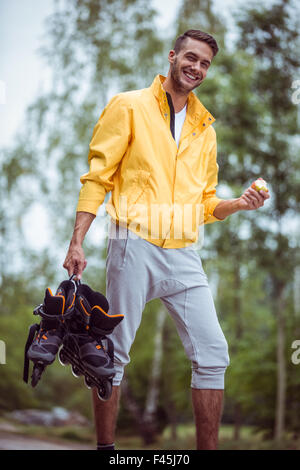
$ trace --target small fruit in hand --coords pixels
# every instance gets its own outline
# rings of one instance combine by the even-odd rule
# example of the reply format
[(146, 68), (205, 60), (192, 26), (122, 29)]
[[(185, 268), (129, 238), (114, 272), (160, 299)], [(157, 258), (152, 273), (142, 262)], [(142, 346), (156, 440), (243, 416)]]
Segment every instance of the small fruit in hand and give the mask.
[(267, 187), (267, 185), (266, 181), (262, 178), (258, 178), (258, 179), (254, 181), (251, 185), (251, 187), (255, 189), (257, 191), (262, 191), (260, 190), (267, 192), (269, 191)]

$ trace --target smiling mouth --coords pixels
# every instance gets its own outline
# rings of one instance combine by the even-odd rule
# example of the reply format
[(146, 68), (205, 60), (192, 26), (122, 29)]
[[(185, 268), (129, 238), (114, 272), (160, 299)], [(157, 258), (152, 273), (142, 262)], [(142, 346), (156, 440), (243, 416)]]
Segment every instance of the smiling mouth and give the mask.
[(199, 80), (200, 78), (201, 77), (195, 76), (189, 72), (185, 71), (183, 71), (184, 75), (191, 81), (195, 82)]

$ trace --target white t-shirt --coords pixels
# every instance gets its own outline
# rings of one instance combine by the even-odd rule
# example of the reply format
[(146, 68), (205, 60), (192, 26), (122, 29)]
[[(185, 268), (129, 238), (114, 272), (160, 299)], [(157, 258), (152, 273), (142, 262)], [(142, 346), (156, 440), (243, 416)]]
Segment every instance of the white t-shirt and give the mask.
[(175, 140), (178, 148), (179, 145), (180, 137), (182, 130), (182, 129), (186, 115), (187, 104), (180, 112), (176, 113), (175, 114)]

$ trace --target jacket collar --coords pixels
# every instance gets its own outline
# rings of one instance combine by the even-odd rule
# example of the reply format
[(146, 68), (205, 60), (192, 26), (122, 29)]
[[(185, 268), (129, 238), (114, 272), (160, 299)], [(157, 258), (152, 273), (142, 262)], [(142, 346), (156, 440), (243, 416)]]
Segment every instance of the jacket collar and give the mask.
[[(186, 119), (189, 121), (193, 128), (198, 127), (204, 130), (211, 124), (216, 120), (211, 114), (204, 106), (192, 91), (188, 96), (187, 109)], [(157, 75), (154, 80), (150, 88), (157, 99), (159, 103), (161, 109), (164, 114), (169, 113), (169, 107), (166, 94), (162, 84), (166, 78), (162, 75)]]

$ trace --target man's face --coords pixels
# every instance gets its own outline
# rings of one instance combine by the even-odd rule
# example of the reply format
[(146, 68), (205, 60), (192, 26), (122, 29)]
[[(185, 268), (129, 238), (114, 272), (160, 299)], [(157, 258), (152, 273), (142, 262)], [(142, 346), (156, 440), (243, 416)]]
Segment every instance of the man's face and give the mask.
[(169, 54), (169, 59), (171, 76), (173, 83), (174, 89), (180, 93), (187, 94), (201, 84), (205, 78), (209, 67), (213, 58), (213, 54), (212, 50), (208, 44), (204, 42), (190, 38), (187, 38), (183, 44), (177, 55), (174, 50), (171, 50)]

